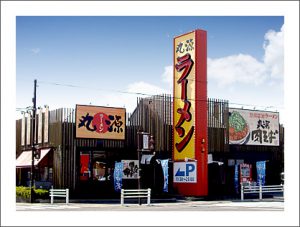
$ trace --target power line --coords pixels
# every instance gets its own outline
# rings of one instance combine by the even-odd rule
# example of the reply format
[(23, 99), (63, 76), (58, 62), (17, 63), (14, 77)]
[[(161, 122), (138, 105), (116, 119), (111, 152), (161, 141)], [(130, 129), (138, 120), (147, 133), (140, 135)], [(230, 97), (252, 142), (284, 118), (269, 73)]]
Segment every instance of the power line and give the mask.
[[(62, 83), (43, 81), (39, 81), (39, 83), (46, 84), (48, 84), (56, 86), (62, 86), (74, 88), (79, 88), (88, 89), (111, 92), (126, 94), (138, 95), (147, 96), (159, 96), (163, 97), (163, 95), (154, 94), (150, 94), (139, 92), (132, 92), (119, 90), (109, 89), (98, 88), (92, 87), (82, 86), (71, 84)], [(270, 108), (277, 109), (281, 109), (282, 107), (269, 106), (257, 105), (241, 103), (238, 103), (228, 102), (229, 105), (235, 105), (252, 107), (256, 108), (263, 108), (267, 109)], [(185, 100), (189, 101), (202, 102), (207, 102), (207, 100), (203, 99), (194, 99), (188, 98)], [(171, 95), (170, 98), (177, 99), (181, 100), (181, 97), (175, 97)], [(221, 101), (223, 101), (220, 99), (216, 99)]]
[[(102, 91), (106, 91), (118, 93), (127, 94), (137, 95), (150, 96), (159, 96), (163, 97), (163, 95), (153, 94), (144, 93), (140, 92), (132, 92), (119, 90), (109, 89), (102, 89), (90, 87), (82, 86), (67, 84), (56, 83), (52, 82), (48, 82), (42, 81), (42, 83), (47, 84), (49, 84), (57, 86), (64, 86), (78, 88), (90, 89)], [(207, 100), (203, 99), (194, 99), (188, 98), (185, 100), (190, 101), (203, 101), (207, 102)], [(171, 98), (173, 98), (181, 100), (181, 99), (182, 98), (178, 97), (171, 96)]]

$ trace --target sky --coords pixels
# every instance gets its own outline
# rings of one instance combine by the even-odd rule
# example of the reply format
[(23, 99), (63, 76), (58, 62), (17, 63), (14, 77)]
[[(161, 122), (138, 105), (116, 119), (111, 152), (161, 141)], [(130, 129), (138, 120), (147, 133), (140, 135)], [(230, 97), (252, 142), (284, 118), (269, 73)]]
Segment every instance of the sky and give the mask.
[(284, 29), (284, 16), (278, 16), (16, 16), (16, 96), (17, 119), (20, 115), (21, 109), (32, 105), (33, 89), (33, 81), (37, 78), (37, 106), (47, 105), (52, 109), (63, 107), (75, 108), (75, 104), (89, 104), (99, 106), (125, 107), (127, 112), (132, 112), (136, 106), (136, 97), (165, 93), (172, 94), (173, 72), (173, 38), (184, 33), (197, 29), (207, 30), (208, 86), (208, 97), (228, 100), (231, 107), (262, 110), (279, 111), (283, 109), (284, 92), (283, 88), (284, 76), (283, 64), (284, 60), (284, 47), (283, 43)]
[[(128, 225), (132, 226), (140, 224), (185, 226), (192, 225), (216, 226), (229, 225), (243, 225), (247, 219), (247, 225), (291, 225), (299, 226), (299, 57), (299, 1), (281, 1), (133, 1), (1, 1), (1, 133), (1, 186), (1, 214), (1, 224), (17, 226), (48, 225)], [(173, 44), (173, 37), (197, 28), (206, 30), (208, 35), (208, 97), (228, 100), (231, 106), (236, 107), (276, 110), (280, 112), (280, 122), (285, 124), (285, 199), (283, 212), (267, 212), (255, 213), (255, 219), (252, 212), (216, 212), (186, 212), (182, 213), (170, 212), (104, 212), (67, 212), (24, 212), (16, 211), (15, 194), (15, 171), (16, 117), (20, 116), (20, 109), (32, 105), (34, 78), (38, 81), (37, 96), (37, 106), (49, 105), (50, 109), (65, 107), (75, 108), (75, 104), (86, 104), (122, 107), (126, 106), (127, 112), (132, 111), (136, 105), (136, 94), (131, 93), (158, 94), (162, 92), (171, 93)]]

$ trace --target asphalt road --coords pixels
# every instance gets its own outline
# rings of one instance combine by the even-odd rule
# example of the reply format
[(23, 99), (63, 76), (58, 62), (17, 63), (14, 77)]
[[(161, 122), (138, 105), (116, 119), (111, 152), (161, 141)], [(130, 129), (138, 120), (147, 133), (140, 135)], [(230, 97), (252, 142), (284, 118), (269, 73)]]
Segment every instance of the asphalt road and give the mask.
[(125, 204), (123, 207), (119, 204), (102, 204), (76, 203), (70, 203), (67, 205), (63, 203), (55, 203), (52, 205), (48, 203), (37, 203), (33, 204), (25, 203), (16, 203), (16, 211), (284, 211), (284, 204), (283, 199), (267, 199), (261, 201), (257, 200), (233, 201), (181, 201), (170, 203), (152, 203), (149, 207), (145, 204), (140, 205), (131, 203)]

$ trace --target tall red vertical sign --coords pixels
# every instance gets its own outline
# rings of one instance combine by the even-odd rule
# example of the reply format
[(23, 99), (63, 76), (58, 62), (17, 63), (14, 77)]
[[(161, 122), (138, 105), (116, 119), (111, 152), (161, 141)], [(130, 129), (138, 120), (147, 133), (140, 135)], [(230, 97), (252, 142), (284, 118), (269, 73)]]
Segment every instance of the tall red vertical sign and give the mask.
[(174, 38), (174, 76), (173, 121), (173, 143), (174, 179), (173, 183), (174, 187), (180, 194), (188, 196), (205, 196), (208, 194), (207, 161), (208, 150), (207, 143), (207, 35), (206, 31), (200, 30), (196, 30)]

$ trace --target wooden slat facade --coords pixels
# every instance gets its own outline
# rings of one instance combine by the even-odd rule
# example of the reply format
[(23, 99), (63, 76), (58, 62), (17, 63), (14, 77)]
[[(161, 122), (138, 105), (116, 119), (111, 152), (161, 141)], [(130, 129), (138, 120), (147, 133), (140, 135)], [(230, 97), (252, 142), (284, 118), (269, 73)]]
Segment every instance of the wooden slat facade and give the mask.
[[(133, 113), (129, 118), (129, 124), (133, 129), (134, 133), (132, 134), (136, 135), (138, 130), (150, 133), (154, 136), (155, 144), (155, 151), (162, 156), (171, 158), (172, 146), (172, 99), (170, 95), (159, 95), (146, 98), (138, 98), (137, 103), (137, 107)], [(134, 145), (136, 148), (136, 141)]]
[[(166, 152), (171, 159), (172, 143), (172, 125), (173, 109), (171, 96), (165, 95), (161, 96), (153, 96), (149, 98), (139, 98), (138, 100), (137, 107), (129, 119), (131, 125), (138, 127), (143, 131), (148, 132), (154, 135), (156, 152)], [(228, 112), (229, 108), (228, 101), (217, 99), (207, 99), (208, 107), (208, 141), (209, 153), (220, 152), (229, 152), (229, 135), (228, 131), (229, 127), (228, 116)]]
[[(171, 95), (160, 95), (150, 97), (137, 99), (137, 106), (135, 110), (132, 114), (126, 113), (126, 132), (125, 141), (115, 140), (83, 139), (75, 139), (75, 109), (65, 108), (49, 111), (49, 143), (44, 143), (40, 145), (43, 147), (53, 147), (53, 184), (55, 188), (69, 188), (74, 191), (79, 181), (79, 154), (81, 148), (86, 148), (92, 150), (98, 149), (111, 152), (111, 153), (121, 154), (123, 159), (124, 157), (133, 158), (137, 158), (137, 133), (139, 130), (150, 133), (154, 136), (156, 153), (162, 158), (172, 158), (172, 120), (173, 114), (172, 99)], [(270, 148), (262, 146), (240, 146), (230, 147), (229, 142), (228, 101), (216, 99), (207, 99), (208, 113), (208, 153), (228, 155), (231, 151), (247, 151), (247, 149), (258, 151), (270, 150)], [(30, 149), (30, 144), (26, 144), (25, 146), (21, 146), (21, 119), (16, 121), (16, 155), (20, 154), (22, 150)], [(280, 129), (280, 143), (282, 147), (284, 130), (282, 126)], [(283, 152), (278, 153), (278, 159), (283, 158)], [(283, 150), (283, 147), (277, 148), (272, 148), (277, 151)]]
[[(112, 150), (123, 150), (127, 153), (130, 152), (136, 156), (137, 140), (137, 132), (140, 130), (151, 133), (154, 137), (155, 141), (155, 150), (161, 157), (172, 158), (172, 97), (169, 95), (159, 95), (146, 98), (137, 98), (137, 107), (132, 115), (127, 113), (126, 128), (126, 134), (125, 141), (113, 140), (79, 139), (75, 139), (75, 109), (63, 108), (50, 111), (49, 116), (49, 143), (43, 143), (39, 145), (42, 147), (53, 147), (53, 183), (56, 188), (63, 188), (67, 187), (71, 189), (75, 189), (78, 179), (78, 154), (77, 147), (87, 147), (91, 149), (98, 148)], [(209, 118), (209, 133), (209, 142), (211, 151), (222, 151), (228, 149), (225, 145), (226, 138), (225, 133), (228, 123), (215, 119), (225, 119), (225, 116), (228, 111), (228, 102), (209, 100), (209, 106), (208, 111), (209, 117), (213, 114), (216, 116)], [(21, 127), (21, 119), (16, 121), (17, 136), (16, 134), (17, 156), (22, 150), (31, 149), (30, 143), (20, 147)], [(220, 111), (217, 116), (214, 108), (217, 104)]]
[(228, 152), (229, 150), (229, 127), (228, 114), (229, 108), (228, 101), (224, 100), (216, 99), (208, 99), (208, 149), (208, 153), (223, 152)]

